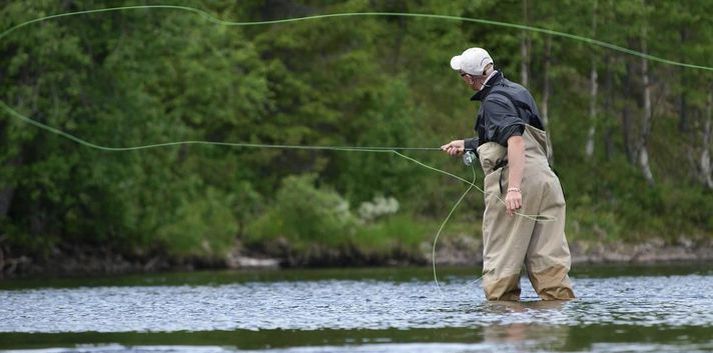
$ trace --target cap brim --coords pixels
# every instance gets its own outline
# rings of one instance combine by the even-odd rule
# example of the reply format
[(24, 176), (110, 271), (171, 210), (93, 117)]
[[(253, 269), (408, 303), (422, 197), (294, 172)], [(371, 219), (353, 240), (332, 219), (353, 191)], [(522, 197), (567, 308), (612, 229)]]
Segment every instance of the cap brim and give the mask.
[(453, 70), (461, 70), (462, 68), (462, 56), (460, 55), (458, 55), (451, 58), (450, 65)]

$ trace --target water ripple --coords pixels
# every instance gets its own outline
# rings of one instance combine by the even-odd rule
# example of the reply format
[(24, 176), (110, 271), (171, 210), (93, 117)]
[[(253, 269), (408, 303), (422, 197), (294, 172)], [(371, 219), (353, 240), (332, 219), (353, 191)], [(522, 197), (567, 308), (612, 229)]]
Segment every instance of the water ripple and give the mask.
[(481, 289), (472, 283), (472, 278), (458, 277), (450, 278), (439, 292), (431, 281), (415, 280), (403, 282), (368, 280), (335, 280), (252, 282), (215, 285), (124, 286), (7, 290), (0, 290), (0, 332), (152, 332), (291, 329), (296, 330), (341, 329), (411, 329), (523, 324), (579, 326), (585, 325), (688, 326), (710, 327), (713, 323), (713, 275), (650, 276), (601, 278), (573, 278), (578, 299), (570, 302), (539, 302), (526, 280), (522, 281), (524, 303), (494, 303), (485, 301)]

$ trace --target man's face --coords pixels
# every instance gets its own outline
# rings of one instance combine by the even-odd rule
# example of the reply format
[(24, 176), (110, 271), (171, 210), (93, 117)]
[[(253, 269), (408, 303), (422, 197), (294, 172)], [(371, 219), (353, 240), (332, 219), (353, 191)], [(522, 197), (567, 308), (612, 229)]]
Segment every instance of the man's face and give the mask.
[(459, 71), (460, 76), (469, 87), (475, 91), (480, 91), (483, 87), (483, 85), (487, 76), (485, 75), (474, 75), (461, 71)]

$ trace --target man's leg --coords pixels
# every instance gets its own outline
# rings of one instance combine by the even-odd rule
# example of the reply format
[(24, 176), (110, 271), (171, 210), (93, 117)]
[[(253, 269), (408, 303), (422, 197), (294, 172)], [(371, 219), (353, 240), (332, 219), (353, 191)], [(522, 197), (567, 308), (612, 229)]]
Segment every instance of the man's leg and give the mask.
[[(482, 285), (487, 300), (500, 300), (515, 301), (519, 300), (521, 291), (519, 283), (521, 271), (535, 223), (534, 221), (517, 215), (511, 216), (507, 215), (504, 204), (496, 196), (500, 195), (498, 181), (500, 170), (486, 176), (485, 183), (486, 189), (485, 202), (486, 206), (483, 219), (483, 243), (484, 247), (483, 262), (483, 280)], [(527, 202), (536, 198), (538, 196), (529, 191), (529, 195), (523, 194), (523, 207), (520, 212), (526, 214), (535, 214), (540, 202)], [(535, 194), (540, 193), (534, 190)]]
[(536, 222), (527, 253), (526, 263), (529, 278), (535, 290), (543, 300), (567, 300), (575, 298), (568, 274), (571, 263), (571, 257), (564, 231), (565, 221), (565, 203), (559, 183), (555, 180), (546, 184), (543, 194), (542, 205), (539, 214), (552, 217), (552, 221)]

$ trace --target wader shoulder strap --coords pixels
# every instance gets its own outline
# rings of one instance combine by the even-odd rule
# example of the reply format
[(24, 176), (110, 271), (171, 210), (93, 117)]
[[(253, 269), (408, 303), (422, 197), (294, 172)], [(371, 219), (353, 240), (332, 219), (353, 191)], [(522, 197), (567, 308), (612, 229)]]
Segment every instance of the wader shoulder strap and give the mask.
[[(510, 94), (504, 91), (491, 91), (490, 94), (498, 94), (508, 99), (513, 105), (516, 109), (519, 118), (527, 124), (533, 125), (533, 121), (530, 121), (529, 116), (528, 119), (523, 119), (520, 109), (524, 111), (529, 111), (533, 115), (535, 115), (531, 107), (527, 104), (521, 101), (516, 99)], [(548, 135), (547, 134), (546, 149), (546, 156), (549, 164), (551, 165), (551, 143)], [(503, 176), (503, 169), (500, 170), (499, 185), (501, 195), (503, 192), (502, 182)], [(503, 160), (501, 164), (497, 165), (494, 169), (495, 170), (499, 169), (507, 165), (507, 160)], [(539, 116), (536, 116), (538, 121), (537, 120), (536, 124), (542, 126)], [(555, 174), (559, 177), (556, 173)], [(564, 195), (564, 189), (563, 192)]]
[[(518, 116), (521, 120), (527, 124), (535, 127), (544, 131), (545, 130), (544, 125), (540, 116), (536, 114), (532, 107), (528, 104), (519, 100), (515, 99), (512, 95), (505, 91), (498, 91), (491, 91), (490, 95), (491, 94), (498, 94), (507, 98), (513, 105), (516, 109)], [(529, 112), (524, 119), (523, 117), (520, 108), (523, 111)]]
[[(516, 99), (510, 94), (504, 91), (491, 91), (490, 95), (491, 94), (498, 94), (507, 98), (513, 105), (516, 109), (519, 118), (526, 123), (544, 131), (545, 130), (544, 125), (539, 115), (536, 115), (532, 109), (529, 105), (523, 102)], [(548, 133), (546, 140), (546, 156), (550, 165), (552, 164), (552, 146)], [(521, 112), (516, 108), (520, 108), (524, 111), (528, 111), (535, 117), (531, 119), (529, 115), (527, 119), (523, 119)]]

